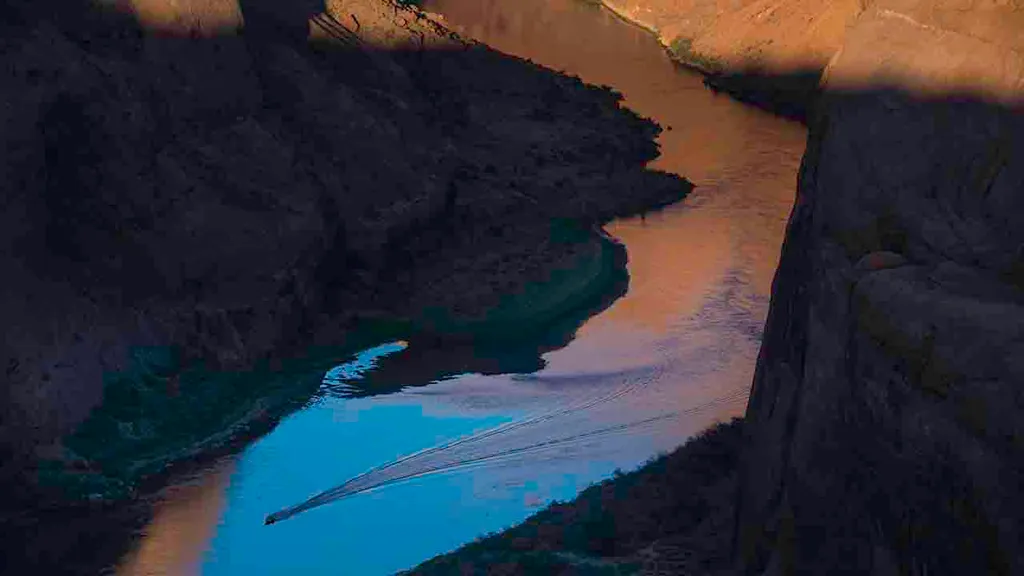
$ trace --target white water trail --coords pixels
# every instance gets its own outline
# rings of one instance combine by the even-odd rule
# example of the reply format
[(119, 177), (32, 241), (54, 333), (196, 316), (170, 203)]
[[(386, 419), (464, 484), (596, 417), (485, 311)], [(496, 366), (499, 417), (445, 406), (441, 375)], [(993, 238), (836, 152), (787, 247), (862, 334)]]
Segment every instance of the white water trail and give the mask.
[[(535, 439), (549, 436), (537, 433), (538, 427), (546, 423), (552, 423), (561, 427), (568, 418), (578, 415), (594, 417), (589, 412), (631, 395), (661, 377), (661, 370), (651, 370), (642, 377), (620, 386), (606, 394), (495, 427), (407, 455), (357, 475), (337, 486), (319, 493), (304, 501), (266, 516), (265, 524), (272, 524), (335, 501), (381, 488), (431, 475), (449, 473), (497, 463), (504, 463), (552, 449), (575, 446), (608, 436), (667, 421), (705, 410), (716, 405), (735, 400), (747, 393), (746, 389), (739, 389), (700, 405), (680, 411), (667, 412), (639, 420), (600, 427), (541, 441)], [(514, 440), (516, 432), (526, 432), (526, 437), (515, 444)]]

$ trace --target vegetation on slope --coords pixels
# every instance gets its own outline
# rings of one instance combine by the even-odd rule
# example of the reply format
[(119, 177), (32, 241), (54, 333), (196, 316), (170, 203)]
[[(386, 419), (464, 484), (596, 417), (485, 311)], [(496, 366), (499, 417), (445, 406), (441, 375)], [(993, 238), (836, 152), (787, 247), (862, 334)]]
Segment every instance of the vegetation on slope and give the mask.
[(658, 458), (637, 470), (622, 474), (586, 489), (572, 502), (553, 504), (516, 527), (481, 539), (411, 570), (408, 574), (497, 574), (502, 575), (535, 574), (626, 574), (653, 567), (684, 569), (710, 575), (729, 566), (738, 452), (742, 437), (742, 422), (737, 419), (709, 429), (670, 454)]

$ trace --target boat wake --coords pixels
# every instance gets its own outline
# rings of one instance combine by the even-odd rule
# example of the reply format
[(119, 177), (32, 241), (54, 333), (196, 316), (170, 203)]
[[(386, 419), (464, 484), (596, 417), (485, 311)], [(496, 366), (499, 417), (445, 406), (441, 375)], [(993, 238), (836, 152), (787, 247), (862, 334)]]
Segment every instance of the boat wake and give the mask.
[[(621, 405), (661, 375), (658, 369), (633, 372), (635, 377), (608, 393), (584, 399), (410, 454), (366, 471), (332, 488), (319, 493), (304, 501), (268, 515), (264, 524), (273, 524), (335, 501), (385, 487), (437, 474), (451, 473), (495, 464), (508, 465), (534, 458), (541, 453), (568, 449), (636, 429), (653, 426), (739, 399), (748, 392), (743, 387), (708, 402), (679, 411), (665, 411), (646, 418), (614, 424), (614, 414), (630, 412)], [(359, 377), (364, 370), (338, 369), (331, 376)], [(610, 417), (598, 418), (603, 409), (614, 410)], [(360, 368), (370, 368), (372, 363), (364, 361)], [(606, 422), (605, 426), (592, 427), (594, 422)], [(545, 430), (549, 425), (555, 429)]]

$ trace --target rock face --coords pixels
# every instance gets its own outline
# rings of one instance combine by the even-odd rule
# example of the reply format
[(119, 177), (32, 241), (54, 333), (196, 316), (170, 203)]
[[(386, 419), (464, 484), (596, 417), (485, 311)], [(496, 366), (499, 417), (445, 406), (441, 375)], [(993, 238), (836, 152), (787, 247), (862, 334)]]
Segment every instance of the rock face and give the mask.
[[(370, 310), (403, 315), (409, 306), (446, 305), (419, 290), (429, 279), (444, 278), (448, 297), (472, 308), (478, 294), (503, 290), (571, 255), (552, 250), (525, 263), (515, 257), (546, 241), (543, 231), (558, 217), (590, 223), (680, 197), (689, 188), (678, 178), (642, 169), (656, 154), (656, 126), (620, 108), (615, 94), (461, 41), (405, 7), (382, 0), (331, 1), (329, 16), (312, 23), (316, 50), (249, 33), (209, 34), (239, 16), (238, 7), (222, 2), (172, 4), (179, 10), (153, 15), (157, 3), (142, 1), (109, 3), (134, 8), (134, 16), (119, 16), (68, 2), (56, 11), (19, 0), (0, 2), (0, 203), (1, 317), (4, 325), (0, 351), (0, 459), (10, 473), (13, 453), (35, 457), (72, 428), (101, 401), (103, 376), (124, 369), (133, 347), (166, 346), (221, 368), (245, 368), (257, 360), (315, 343), (338, 342), (353, 316)], [(273, 29), (253, 0), (240, 7)], [(210, 20), (191, 11), (210, 6)], [(495, 257), (485, 262), (472, 257), (485, 251)], [(458, 270), (446, 255), (459, 254)]]
[(847, 90), (882, 84), (901, 87), (922, 95), (940, 96), (958, 92), (1010, 103), (1020, 99), (1024, 86), (1024, 3), (995, 0), (975, 0), (968, 2), (949, 0), (874, 0), (849, 24), (844, 44), (831, 61), (827, 71), (829, 88)]
[(1020, 519), (1024, 517), (1024, 309), (1024, 124), (1021, 114), (1021, 7), (1008, 2), (878, 2), (851, 26), (842, 49), (829, 68), (822, 105), (810, 123), (811, 135), (785, 244), (747, 416), (748, 441), (739, 492), (738, 551), (747, 573), (1004, 574), (1024, 572)]
[(1015, 91), (1019, 87), (1022, 70), (1024, 12), (1018, 3), (998, 0), (841, 0), (605, 0), (604, 4), (622, 16), (652, 30), (679, 61), (709, 73), (709, 86), (784, 115), (803, 117), (819, 85), (819, 74), (827, 68), (843, 70), (829, 85), (850, 88), (882, 82), (933, 93), (961, 89), (988, 96)]
[[(940, 77), (963, 80), (976, 87), (979, 82), (990, 82), (1020, 68), (1019, 57), (1024, 37), (1019, 32), (1023, 17), (1018, 3), (1008, 0), (672, 0), (605, 0), (605, 4), (620, 15), (654, 31), (664, 45), (672, 48), (682, 60), (727, 71), (750, 69), (778, 72), (824, 68), (846, 43), (860, 48), (844, 57), (857, 61), (847, 63), (847, 79), (853, 79), (852, 66), (859, 66), (862, 73), (888, 75), (890, 80), (911, 76), (932, 81)], [(898, 69), (880, 61), (889, 53), (927, 45), (929, 50), (914, 49), (914, 58), (906, 58)], [(952, 33), (957, 39), (952, 44), (942, 37)], [(955, 46), (953, 52), (934, 47)]]
[(786, 71), (823, 68), (843, 42), (847, 24), (862, 11), (865, 0), (606, 0), (605, 4), (623, 16), (653, 30), (664, 44), (672, 48), (680, 58), (699, 66), (726, 69), (756, 68), (777, 71)]

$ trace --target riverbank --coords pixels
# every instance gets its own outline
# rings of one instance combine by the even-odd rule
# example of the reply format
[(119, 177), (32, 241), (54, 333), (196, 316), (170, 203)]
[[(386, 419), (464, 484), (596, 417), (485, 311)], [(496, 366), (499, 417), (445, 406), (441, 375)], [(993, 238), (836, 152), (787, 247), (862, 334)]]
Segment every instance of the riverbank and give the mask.
[(601, 5), (626, 23), (640, 28), (651, 34), (665, 50), (672, 60), (685, 67), (709, 77), (722, 72), (722, 63), (712, 56), (707, 56), (693, 51), (690, 41), (680, 38), (666, 38), (655, 24), (639, 15), (639, 9), (629, 10), (621, 3), (611, 0), (600, 0)]
[(743, 439), (741, 419), (717, 425), (690, 439), (684, 446), (639, 468), (587, 488), (574, 501), (554, 504), (511, 529), (479, 539), (457, 550), (424, 563), (405, 574), (479, 574), (522, 575), (544, 573), (629, 574), (639, 572), (716, 574), (731, 567), (731, 537), (735, 511), (734, 500), (740, 451)]
[(619, 18), (648, 32), (656, 39), (671, 59), (679, 65), (703, 75), (705, 84), (711, 91), (724, 93), (737, 100), (789, 119), (806, 122), (820, 94), (820, 87), (827, 61), (810, 61), (781, 67), (767, 66), (763, 60), (756, 58), (746, 61), (734, 61), (712, 51), (704, 51), (695, 47), (693, 39), (685, 36), (667, 37), (652, 20), (647, 20), (641, 14), (643, 5), (628, 9), (624, 3), (613, 0), (601, 0), (602, 5)]
[(823, 69), (842, 44), (847, 24), (866, 8), (863, 3), (852, 0), (829, 2), (818, 0), (743, 0), (725, 5), (713, 0), (604, 0), (605, 5), (623, 18), (637, 23), (657, 36), (660, 43), (669, 48), (680, 58), (710, 72), (729, 70), (757, 69), (778, 73), (807, 69)]
[[(11, 281), (5, 286), (4, 419), (5, 480), (38, 488), (39, 473), (59, 487), (70, 477), (78, 488), (63, 496), (98, 498), (130, 493), (133, 485), (172, 462), (218, 449), (267, 426), (319, 386), (314, 376), (267, 390), (245, 386), (245, 374), (255, 366), (273, 376), (289, 358), (314, 357), (310, 349), (335, 349), (335, 361), (361, 339), (353, 336), (369, 316), (390, 337), (424, 331), (418, 313), (429, 309), (458, 320), (480, 318), (506, 294), (523, 294), (531, 305), (548, 295), (528, 293), (559, 271), (582, 270), (579, 278), (564, 278), (536, 324), (559, 320), (576, 293), (602, 292), (609, 275), (587, 263), (605, 261), (605, 240), (593, 231), (572, 242), (553, 241), (552, 222), (570, 222), (587, 232), (608, 219), (676, 201), (690, 189), (686, 181), (642, 167), (657, 155), (656, 126), (622, 108), (614, 93), (460, 40), (409, 7), (371, 1), (349, 4), (316, 29), (314, 50), (226, 34), (185, 38), (166, 31), (141, 29), (135, 19), (111, 13), (41, 14), (26, 7), (5, 36), (11, 66), (3, 97), (16, 105), (4, 131), (6, 149), (43, 152), (4, 166), (7, 178), (22, 188), (5, 187), (7, 245), (24, 248), (1, 255)], [(188, 434), (170, 434), (176, 422), (189, 421)], [(11, 500), (34, 502), (41, 496), (34, 490)], [(92, 481), (116, 478), (111, 491)]]

